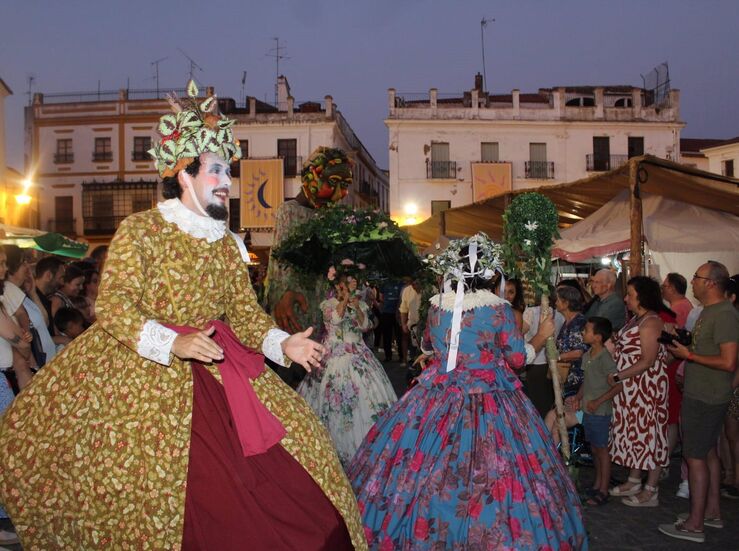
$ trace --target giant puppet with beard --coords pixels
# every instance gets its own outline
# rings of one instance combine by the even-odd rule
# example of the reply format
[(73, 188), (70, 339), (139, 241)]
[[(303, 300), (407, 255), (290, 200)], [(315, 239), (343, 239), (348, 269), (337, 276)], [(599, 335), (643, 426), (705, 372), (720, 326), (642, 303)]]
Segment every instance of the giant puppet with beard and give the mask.
[[(311, 218), (318, 209), (337, 202), (345, 197), (352, 182), (352, 164), (345, 152), (338, 148), (318, 147), (303, 165), (301, 191), (294, 199), (283, 202), (276, 211), (273, 248), (279, 246), (288, 236), (292, 229)], [(312, 327), (314, 338), (320, 334), (323, 322), (319, 305), (326, 297), (329, 288), (324, 278), (301, 274), (286, 263), (271, 256), (267, 273), (264, 301), (265, 309), (272, 314), (278, 326), (289, 333), (297, 333)], [(270, 363), (284, 381), (296, 388), (306, 372), (294, 364), (289, 369)]]
[(96, 304), (97, 322), (43, 368), (0, 420), (0, 499), (10, 514), (25, 549), (181, 549), (188, 550), (295, 549), (330, 550), (367, 549), (355, 501), (328, 435), (305, 402), (264, 365), (266, 357), (279, 364), (299, 363), (309, 369), (320, 362), (324, 348), (309, 338), (310, 330), (288, 335), (259, 307), (247, 273), (248, 254), (242, 242), (226, 228), (230, 182), (229, 163), (240, 150), (231, 130), (233, 122), (218, 114), (215, 97), (199, 98), (195, 83), (188, 84), (188, 98), (171, 100), (175, 112), (160, 118), (161, 142), (150, 151), (164, 180), (165, 202), (123, 220), (112, 241)]

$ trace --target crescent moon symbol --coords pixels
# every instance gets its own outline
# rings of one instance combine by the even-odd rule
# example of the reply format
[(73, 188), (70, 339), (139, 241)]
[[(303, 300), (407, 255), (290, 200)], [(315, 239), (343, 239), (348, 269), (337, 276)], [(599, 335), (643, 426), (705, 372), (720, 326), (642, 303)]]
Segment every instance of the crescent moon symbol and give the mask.
[(259, 203), (266, 209), (272, 208), (266, 201), (264, 197), (264, 193), (268, 180), (265, 180), (259, 187), (257, 194), (257, 198)]

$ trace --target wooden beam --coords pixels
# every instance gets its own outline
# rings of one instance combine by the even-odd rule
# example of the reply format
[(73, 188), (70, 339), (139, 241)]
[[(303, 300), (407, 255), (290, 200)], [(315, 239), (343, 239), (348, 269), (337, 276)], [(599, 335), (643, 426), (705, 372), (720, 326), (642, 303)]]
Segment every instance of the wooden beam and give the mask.
[(638, 178), (639, 176), (640, 163), (635, 159), (630, 162), (629, 171), (630, 199), (630, 259), (629, 263), (630, 269), (630, 277), (642, 275), (642, 268), (643, 264), (642, 253), (642, 204)]

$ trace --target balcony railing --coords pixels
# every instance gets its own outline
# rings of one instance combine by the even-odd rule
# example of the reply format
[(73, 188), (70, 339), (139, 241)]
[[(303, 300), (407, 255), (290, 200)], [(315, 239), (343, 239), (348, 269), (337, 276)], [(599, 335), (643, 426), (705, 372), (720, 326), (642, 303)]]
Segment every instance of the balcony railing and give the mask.
[(586, 170), (589, 172), (608, 171), (616, 169), (624, 165), (628, 162), (628, 155), (611, 155), (603, 157), (595, 157), (594, 154), (586, 154)]
[(293, 177), (301, 175), (303, 161), (301, 156), (289, 156), (283, 157), (284, 177)]
[(457, 171), (456, 161), (427, 161), (427, 179), (456, 179)]
[(142, 162), (147, 161), (151, 161), (153, 160), (151, 156), (145, 150), (144, 152), (138, 151), (134, 151), (132, 154), (132, 161)]
[(92, 158), (92, 162), (111, 162), (113, 157), (111, 152), (94, 152)]
[(554, 162), (546, 161), (525, 161), (525, 179), (554, 179)]
[(64, 218), (62, 219), (48, 219), (47, 227), (47, 231), (50, 232), (60, 233), (69, 236), (76, 236), (76, 219), (70, 219)]
[(59, 164), (65, 164), (74, 162), (74, 153), (54, 153), (54, 163)]
[(83, 231), (85, 235), (112, 235), (117, 229), (120, 224), (129, 214), (116, 216), (112, 215), (106, 216), (102, 216), (84, 217), (83, 222)]

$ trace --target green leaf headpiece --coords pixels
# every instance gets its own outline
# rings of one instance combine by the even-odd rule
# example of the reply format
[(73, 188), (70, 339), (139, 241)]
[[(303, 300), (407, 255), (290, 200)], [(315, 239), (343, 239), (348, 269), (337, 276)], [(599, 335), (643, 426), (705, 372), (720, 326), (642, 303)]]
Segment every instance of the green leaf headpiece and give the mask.
[(187, 84), (187, 98), (180, 99), (175, 96), (166, 97), (175, 112), (161, 116), (157, 130), (161, 136), (160, 142), (147, 152), (156, 160), (157, 169), (162, 178), (175, 176), (179, 171), (185, 168), (203, 153), (213, 152), (229, 163), (240, 158), (241, 153), (238, 141), (234, 139), (232, 127), (236, 121), (219, 114), (216, 96), (210, 96), (201, 101), (198, 97), (199, 90), (192, 79)]

